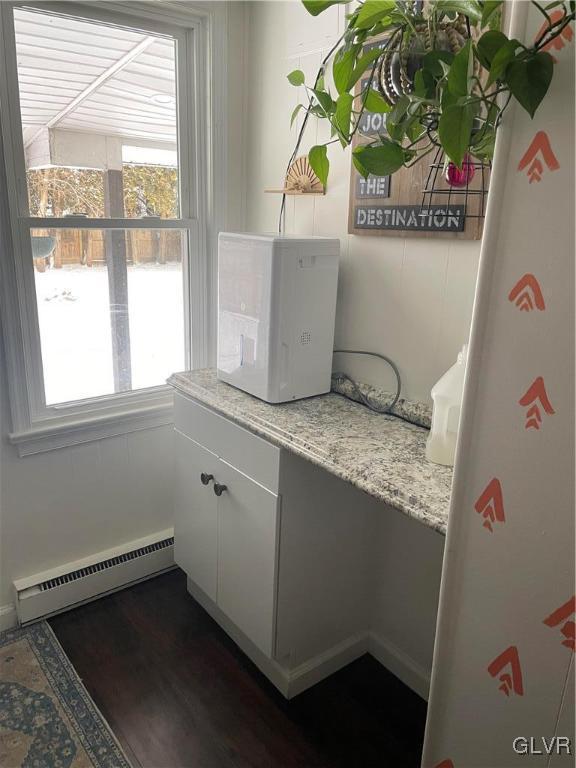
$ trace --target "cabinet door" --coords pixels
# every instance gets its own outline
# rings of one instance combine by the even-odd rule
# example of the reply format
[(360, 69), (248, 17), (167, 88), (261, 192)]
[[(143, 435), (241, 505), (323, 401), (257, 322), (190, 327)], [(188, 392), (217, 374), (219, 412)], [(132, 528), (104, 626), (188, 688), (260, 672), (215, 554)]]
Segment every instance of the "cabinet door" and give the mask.
[(176, 562), (196, 584), (215, 602), (217, 594), (217, 499), (213, 490), (213, 480), (206, 485), (201, 482), (201, 473), (216, 476), (218, 469), (218, 458), (181, 433), (176, 430), (176, 465), (174, 558)]
[(219, 499), (218, 606), (256, 646), (268, 656), (272, 656), (275, 630), (275, 612), (278, 497), (221, 460), (217, 480), (227, 487)]

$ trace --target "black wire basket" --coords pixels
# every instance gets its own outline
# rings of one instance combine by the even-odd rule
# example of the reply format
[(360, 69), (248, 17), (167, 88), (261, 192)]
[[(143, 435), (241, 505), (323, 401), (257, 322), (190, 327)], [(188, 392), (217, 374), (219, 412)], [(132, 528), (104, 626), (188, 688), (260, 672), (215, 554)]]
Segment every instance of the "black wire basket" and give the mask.
[[(433, 161), (429, 166), (427, 177), (423, 187), (421, 205), (423, 210), (432, 208), (440, 205), (449, 210), (451, 205), (464, 207), (464, 219), (484, 219), (491, 168), (491, 162), (484, 162), (470, 156), (465, 157), (462, 172), (447, 160), (442, 148), (438, 148), (435, 153)], [(451, 172), (458, 181), (458, 186), (449, 181)]]

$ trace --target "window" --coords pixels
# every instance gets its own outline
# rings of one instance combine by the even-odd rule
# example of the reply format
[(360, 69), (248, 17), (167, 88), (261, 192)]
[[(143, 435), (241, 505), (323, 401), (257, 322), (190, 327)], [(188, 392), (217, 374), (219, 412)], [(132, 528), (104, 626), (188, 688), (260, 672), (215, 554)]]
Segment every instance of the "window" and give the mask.
[(182, 263), (185, 258), (186, 239), (184, 231), (171, 229), (90, 230), (62, 229), (31, 229), (32, 251), (36, 253), (34, 272), (46, 405), (52, 405), (162, 385), (171, 373), (185, 368), (185, 356)]
[(5, 70), (0, 72), (2, 134), (14, 263), (7, 280), (16, 290), (4, 309), (5, 331), (12, 354), (11, 398), (14, 402), (14, 439), (24, 442), (40, 434), (76, 429), (79, 424), (134, 414), (142, 425), (142, 413), (162, 412), (167, 420), (171, 394), (164, 382), (173, 371), (204, 364), (206, 326), (206, 259), (201, 214), (207, 205), (200, 195), (206, 147), (198, 146), (204, 133), (196, 114), (204, 114), (198, 49), (206, 28), (191, 16), (176, 27), (135, 10), (138, 16), (120, 15), (107, 4), (44, 3), (31, 4), (2, 3), (0, 8)]

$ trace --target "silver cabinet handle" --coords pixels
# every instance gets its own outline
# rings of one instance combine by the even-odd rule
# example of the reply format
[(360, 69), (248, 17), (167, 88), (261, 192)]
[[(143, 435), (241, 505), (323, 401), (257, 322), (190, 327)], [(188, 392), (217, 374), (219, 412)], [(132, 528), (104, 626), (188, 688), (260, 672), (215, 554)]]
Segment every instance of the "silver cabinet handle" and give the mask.
[(206, 486), (207, 485), (215, 478), (212, 474), (209, 474), (202, 472), (200, 476), (201, 483)]
[(215, 483), (213, 487), (214, 492), (216, 496), (220, 497), (221, 496), (223, 492), (227, 490), (227, 486), (226, 485), (222, 485), (218, 483)]

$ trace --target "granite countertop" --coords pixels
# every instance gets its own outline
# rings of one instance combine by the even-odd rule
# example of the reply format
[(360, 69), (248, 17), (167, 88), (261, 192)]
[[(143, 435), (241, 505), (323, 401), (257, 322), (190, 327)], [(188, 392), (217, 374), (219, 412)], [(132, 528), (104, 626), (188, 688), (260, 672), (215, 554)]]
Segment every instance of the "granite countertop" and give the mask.
[(268, 441), (310, 461), (367, 493), (441, 533), (446, 532), (453, 469), (429, 462), (425, 456), (426, 429), (391, 416), (378, 414), (364, 406), (333, 392), (319, 396), (277, 405), (266, 403), (217, 379), (215, 369), (203, 369), (190, 372), (176, 373), (168, 381), (174, 388)]

